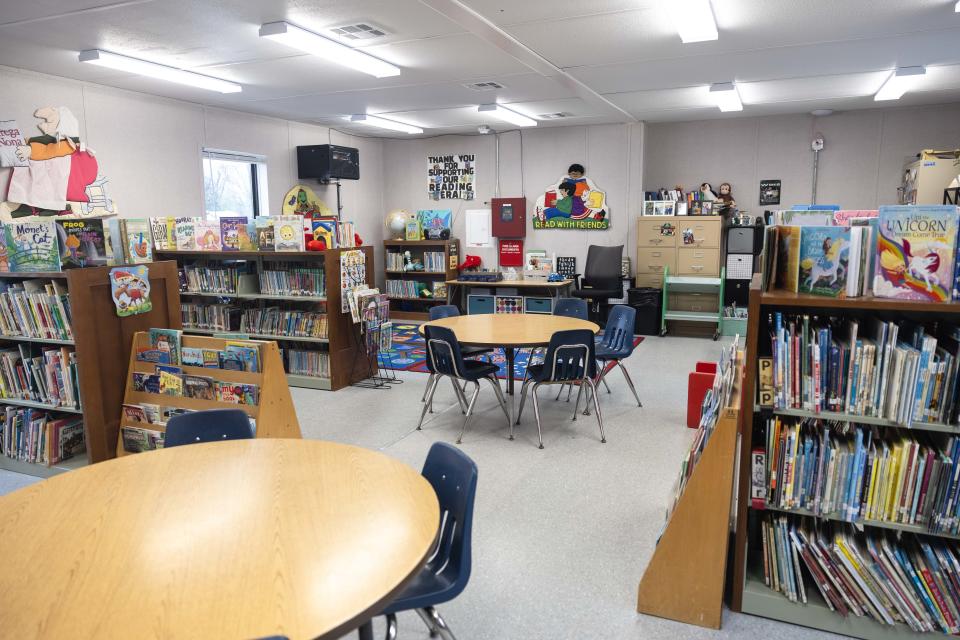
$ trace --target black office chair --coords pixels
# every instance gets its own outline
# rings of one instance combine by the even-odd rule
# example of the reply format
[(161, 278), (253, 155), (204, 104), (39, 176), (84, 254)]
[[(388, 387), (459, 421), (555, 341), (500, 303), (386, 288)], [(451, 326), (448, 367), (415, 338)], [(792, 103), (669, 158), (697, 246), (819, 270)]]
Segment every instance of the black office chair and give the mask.
[(601, 306), (607, 305), (610, 298), (620, 298), (623, 293), (621, 282), (621, 268), (623, 245), (613, 246), (605, 246), (591, 245), (588, 249), (585, 270), (581, 277), (578, 273), (576, 288), (572, 293), (573, 297), (589, 300), (591, 304), (591, 319), (598, 322), (602, 316), (600, 312)]

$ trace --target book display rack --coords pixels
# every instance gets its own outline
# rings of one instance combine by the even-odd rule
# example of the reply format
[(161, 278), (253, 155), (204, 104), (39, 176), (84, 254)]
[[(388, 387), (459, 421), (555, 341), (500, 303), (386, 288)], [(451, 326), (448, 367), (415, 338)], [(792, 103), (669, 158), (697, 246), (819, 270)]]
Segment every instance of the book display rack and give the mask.
[[(447, 304), (446, 280), (457, 279), (460, 256), (458, 239), (446, 240), (421, 240), (417, 241), (391, 240), (384, 241), (385, 255), (385, 291), (391, 299), (391, 315), (392, 319), (429, 320), (429, 304)], [(405, 254), (408, 250), (413, 262), (423, 266), (423, 270), (405, 270)], [(426, 297), (421, 292), (430, 293)]]

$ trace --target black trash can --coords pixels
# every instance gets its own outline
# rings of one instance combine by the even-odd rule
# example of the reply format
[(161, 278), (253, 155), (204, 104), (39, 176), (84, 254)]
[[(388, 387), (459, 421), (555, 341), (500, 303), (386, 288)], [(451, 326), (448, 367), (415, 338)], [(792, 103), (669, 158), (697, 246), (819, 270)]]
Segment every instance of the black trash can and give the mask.
[(644, 288), (632, 288), (628, 290), (628, 304), (636, 309), (635, 334), (640, 335), (659, 335), (661, 315), (662, 289), (642, 287)]

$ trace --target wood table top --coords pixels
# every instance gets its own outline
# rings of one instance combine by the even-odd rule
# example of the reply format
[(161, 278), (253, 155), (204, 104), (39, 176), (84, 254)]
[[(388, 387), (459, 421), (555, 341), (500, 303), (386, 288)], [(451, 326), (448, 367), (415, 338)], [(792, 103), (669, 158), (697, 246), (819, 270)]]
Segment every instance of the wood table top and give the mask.
[(424, 564), (439, 526), (439, 506), (431, 485), (415, 470), (378, 452), (329, 442), (285, 439), (253, 439), (176, 447), (107, 461), (49, 479), (0, 498), (0, 536), (5, 552), (0, 567), (0, 636), (20, 639), (197, 638), (248, 640), (278, 633), (294, 639), (337, 638), (379, 612)]
[(593, 322), (562, 316), (522, 313), (524, 314), (480, 314), (457, 316), (428, 322), (421, 325), (419, 331), (423, 335), (423, 327), (427, 325), (435, 325), (447, 327), (453, 330), (459, 342), (470, 345), (485, 346), (528, 347), (548, 344), (553, 333), (557, 331), (576, 329), (587, 329), (596, 334), (601, 328)]
[(546, 288), (559, 288), (572, 285), (574, 281), (570, 279), (566, 279), (561, 281), (550, 282), (545, 280), (503, 280), (490, 282), (453, 279), (445, 281), (447, 285), (486, 287), (494, 288), (501, 287), (527, 288), (531, 287)]

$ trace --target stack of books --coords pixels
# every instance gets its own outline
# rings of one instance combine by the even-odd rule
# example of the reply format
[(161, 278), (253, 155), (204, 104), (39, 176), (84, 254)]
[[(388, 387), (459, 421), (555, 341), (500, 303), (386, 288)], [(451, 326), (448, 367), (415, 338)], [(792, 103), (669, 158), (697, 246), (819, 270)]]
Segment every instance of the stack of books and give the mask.
[(269, 307), (261, 309), (245, 309), (240, 320), (240, 332), (282, 336), (320, 338), (328, 338), (328, 329), (327, 314), (323, 313)]
[(8, 406), (5, 410), (0, 438), (0, 453), (10, 458), (26, 462), (44, 464), (49, 466), (59, 463), (85, 451), (85, 442), (82, 418), (74, 416), (62, 417), (55, 417), (46, 411)]
[(302, 267), (295, 267), (280, 263), (266, 264), (260, 274), (260, 289), (262, 293), (280, 295), (322, 297), (326, 295), (324, 272), (324, 268)]
[(240, 275), (240, 267), (225, 265), (188, 265), (183, 268), (183, 278), (186, 284), (185, 291), (193, 293), (213, 293), (236, 294)]
[(324, 378), (330, 378), (329, 353), (322, 351), (289, 349), (284, 351), (288, 373), (293, 374)]
[(80, 395), (75, 352), (66, 348), (47, 348), (39, 350), (33, 345), (22, 344), (15, 348), (0, 350), (0, 397), (41, 403), (49, 406), (80, 409)]
[(73, 340), (69, 297), (62, 283), (55, 281), (28, 280), (18, 283), (4, 282), (0, 283), (0, 332), (5, 336), (20, 336), (33, 338), (67, 340)]

